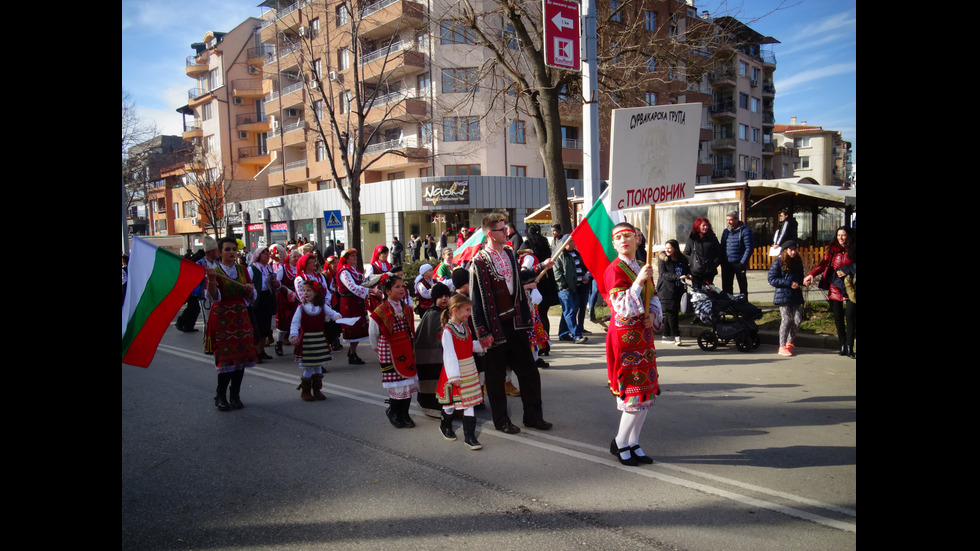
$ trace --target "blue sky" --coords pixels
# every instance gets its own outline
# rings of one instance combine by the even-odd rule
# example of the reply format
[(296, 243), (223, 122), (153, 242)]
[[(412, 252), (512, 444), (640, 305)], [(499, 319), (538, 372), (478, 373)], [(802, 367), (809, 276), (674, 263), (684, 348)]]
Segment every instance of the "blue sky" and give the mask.
[[(781, 42), (771, 47), (777, 61), (775, 110), (776, 124), (788, 124), (793, 116), (800, 122), (840, 131), (854, 148), (856, 162), (856, 0), (708, 0), (695, 2), (698, 12), (707, 11), (713, 16), (729, 15), (737, 18), (762, 34), (774, 37)], [(206, 31), (229, 31), (248, 17), (259, 17), (265, 9), (257, 6), (259, 0), (122, 0), (122, 88), (129, 92), (141, 116), (156, 123), (161, 134), (178, 134), (182, 133), (182, 118), (175, 110), (186, 103), (187, 92), (195, 82), (184, 74), (184, 59), (193, 52), (189, 44), (201, 41)]]

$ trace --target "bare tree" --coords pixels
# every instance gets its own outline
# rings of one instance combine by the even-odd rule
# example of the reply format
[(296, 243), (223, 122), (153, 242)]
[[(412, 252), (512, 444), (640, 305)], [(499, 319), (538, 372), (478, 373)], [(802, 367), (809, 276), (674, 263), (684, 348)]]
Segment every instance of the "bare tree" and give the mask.
[(123, 251), (128, 250), (127, 225), (127, 219), (129, 211), (134, 204), (141, 203), (145, 205), (147, 201), (148, 175), (146, 168), (148, 151), (139, 151), (130, 156), (130, 150), (150, 139), (158, 133), (155, 124), (142, 118), (138, 113), (130, 93), (122, 88), (121, 147), (121, 196)]
[[(425, 15), (418, 4), (405, 2), (405, 9), (419, 11), (407, 15), (395, 29), (366, 36), (363, 30), (374, 27), (372, 17), (381, 4), (368, 4), (352, 0), (342, 0), (335, 3), (317, 3), (301, 9), (309, 12), (300, 16), (301, 20), (310, 21), (318, 17), (322, 23), (318, 27), (306, 26), (303, 34), (278, 33), (277, 50), (298, 48), (301, 56), (301, 74), (295, 76), (302, 80), (306, 93), (305, 110), (307, 123), (316, 140), (307, 144), (327, 165), (341, 197), (350, 211), (349, 242), (358, 248), (359, 263), (363, 260), (359, 245), (361, 241), (361, 210), (360, 193), (365, 174), (387, 154), (417, 159), (430, 157), (431, 152), (425, 147), (431, 134), (388, 139), (384, 129), (395, 124), (427, 124), (427, 112), (418, 113), (405, 108), (405, 103), (416, 98), (419, 91), (411, 92), (392, 71), (412, 56), (421, 57), (415, 40), (424, 30), (411, 27), (413, 21), (425, 22)], [(276, 73), (273, 77), (281, 84), (283, 75)]]
[(228, 203), (234, 200), (232, 186), (233, 180), (229, 177), (229, 172), (220, 161), (220, 156), (215, 153), (204, 150), (200, 143), (191, 148), (183, 151), (182, 157), (171, 169), (171, 173), (181, 178), (183, 190), (196, 202), (198, 216), (203, 222), (205, 229), (210, 228), (215, 238), (220, 238), (225, 230), (225, 210)]

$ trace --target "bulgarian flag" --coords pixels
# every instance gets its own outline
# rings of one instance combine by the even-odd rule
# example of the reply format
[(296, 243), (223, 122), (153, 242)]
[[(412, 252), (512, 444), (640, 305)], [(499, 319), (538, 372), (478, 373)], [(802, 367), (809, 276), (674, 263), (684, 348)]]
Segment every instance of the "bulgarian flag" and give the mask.
[(122, 363), (146, 368), (152, 360), (162, 336), (193, 290), (201, 283), (205, 276), (205, 268), (174, 253), (134, 236), (128, 269), (127, 286), (122, 311)]
[(472, 235), (454, 252), (453, 259), (454, 265), (458, 265), (473, 258), (483, 245), (485, 237), (482, 227)]
[(609, 296), (604, 284), (604, 277), (605, 269), (619, 256), (612, 244), (612, 230), (615, 225), (626, 220), (620, 210), (609, 210), (609, 188), (607, 188), (592, 206), (584, 218), (571, 232), (569, 238), (573, 240), (586, 267), (595, 277), (599, 291), (603, 297)]

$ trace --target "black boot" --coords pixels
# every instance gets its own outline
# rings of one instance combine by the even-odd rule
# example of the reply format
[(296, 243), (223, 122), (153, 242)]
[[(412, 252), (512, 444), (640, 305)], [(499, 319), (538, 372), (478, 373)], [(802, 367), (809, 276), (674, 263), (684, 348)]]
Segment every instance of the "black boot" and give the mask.
[(240, 409), (244, 408), (244, 405), (240, 399), (240, 391), (244, 374), (244, 369), (239, 369), (231, 374), (231, 379), (229, 391), (229, 402), (232, 409)]
[(416, 426), (409, 414), (409, 410), (411, 403), (411, 398), (399, 400), (399, 407), (398, 411), (399, 417), (405, 428), (413, 428)]
[(457, 437), (452, 427), (453, 414), (446, 413), (443, 409), (441, 419), (440, 430), (444, 439), (448, 441), (456, 441)]
[(475, 433), (476, 421), (475, 416), (464, 416), (463, 420), (464, 442), (467, 447), (472, 450), (477, 450), (482, 449), (482, 445), (476, 440)]
[(216, 389), (216, 395), (214, 399), (215, 405), (220, 411), (230, 411), (231, 407), (226, 396), (229, 383), (231, 380), (231, 373), (219, 373), (217, 377), (218, 381)]
[(387, 417), (391, 424), (397, 428), (404, 428), (404, 424), (401, 420), (397, 414), (397, 407), (398, 401), (392, 399), (388, 399), (389, 407), (384, 411)]

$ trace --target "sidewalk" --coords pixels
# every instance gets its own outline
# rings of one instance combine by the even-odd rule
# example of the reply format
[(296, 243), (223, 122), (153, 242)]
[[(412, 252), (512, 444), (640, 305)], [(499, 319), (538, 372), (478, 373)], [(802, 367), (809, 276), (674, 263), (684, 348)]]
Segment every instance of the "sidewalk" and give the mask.
[[(749, 270), (747, 274), (749, 300), (756, 302), (771, 302), (773, 297), (773, 288), (767, 283), (767, 270)], [(820, 335), (809, 333), (798, 333), (795, 338), (795, 344), (800, 347), (830, 349), (835, 350), (839, 348), (837, 337), (830, 335)], [(697, 346), (697, 336), (711, 327), (707, 324), (688, 322), (681, 321), (681, 336), (686, 343)], [(605, 339), (605, 326), (585, 320), (585, 329), (591, 331), (590, 340), (597, 339)], [(759, 336), (762, 344), (778, 345), (778, 335), (776, 331), (770, 330), (759, 330)], [(557, 334), (557, 328), (561, 317), (554, 315), (550, 315), (552, 333)], [(720, 287), (721, 281), (720, 274), (713, 282)], [(734, 289), (738, 290), (737, 282)]]

